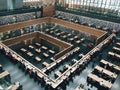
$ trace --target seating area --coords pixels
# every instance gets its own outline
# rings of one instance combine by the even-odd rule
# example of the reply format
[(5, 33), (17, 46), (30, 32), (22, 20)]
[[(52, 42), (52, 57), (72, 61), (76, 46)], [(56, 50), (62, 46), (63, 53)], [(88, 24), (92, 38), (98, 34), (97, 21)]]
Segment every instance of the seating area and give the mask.
[(112, 86), (118, 76), (120, 72), (120, 67), (107, 61), (103, 60), (101, 60), (99, 64), (100, 65), (95, 66), (94, 71), (93, 71), (89, 74), (88, 75), (87, 79), (88, 83), (92, 83), (90, 84), (95, 85), (99, 88), (111, 89)]
[[(47, 25), (43, 27), (43, 30), (38, 31), (34, 30), (37, 29), (32, 27), (36, 27), (34, 25), (27, 28), (21, 27), (25, 29), (22, 30), (29, 30), (31, 27), (33, 31), (37, 31), (35, 32), (29, 32), (23, 34), (18, 37), (14, 36), (14, 38), (7, 39), (3, 41), (4, 44), (10, 47), (10, 48), (7, 47), (3, 45), (1, 47), (1, 51), (10, 58), (12, 62), (16, 64), (28, 75), (36, 81), (40, 83), (44, 83), (45, 86), (49, 86), (47, 88), (48, 90), (52, 88), (53, 89), (57, 89), (65, 87), (68, 85), (68, 82), (73, 80), (74, 76), (75, 77), (84, 71), (87, 66), (96, 56), (96, 55), (100, 54), (100, 52), (101, 48), (108, 45), (112, 40), (111, 38), (115, 35), (113, 34), (104, 41), (102, 42), (97, 46), (95, 46), (91, 39), (88, 39), (89, 35), (86, 33), (83, 34), (83, 31), (82, 33), (69, 28), (68, 27), (66, 31), (66, 28), (61, 26), (56, 25), (56, 27), (52, 26), (53, 27), (47, 27)], [(11, 42), (12, 39), (15, 42)], [(23, 39), (22, 37), (24, 37), (24, 41)], [(12, 32), (14, 31), (12, 30), (11, 30)]]
[(75, 44), (79, 44), (78, 45), (83, 42), (84, 42), (85, 38), (81, 38), (80, 36), (73, 34), (60, 30), (52, 28), (48, 29), (47, 30), (46, 28), (45, 33), (53, 36), (65, 41), (69, 43)]
[(4, 68), (1, 64), (0, 66), (0, 89), (3, 90), (22, 90), (22, 85), (18, 82), (13, 83), (11, 82), (11, 78), (10, 73), (6, 70), (4, 70)]
[[(0, 90), (119, 90), (120, 86), (120, 38), (119, 27), (120, 27), (119, 23), (115, 23), (96, 19), (64, 12), (55, 10), (55, 8), (53, 5), (53, 0), (47, 0), (37, 1), (33, 3), (29, 1), (24, 0), (23, 4), (31, 8), (37, 9), (40, 11), (27, 12), (23, 14), (18, 14), (0, 17), (0, 59)], [(58, 0), (61, 5), (64, 0)], [(41, 1), (42, 3), (43, 6), (41, 6)]]
[(29, 33), (36, 31), (39, 31), (40, 29), (40, 25), (38, 23), (37, 25), (33, 25), (33, 26), (26, 27), (19, 29), (5, 32), (1, 33), (0, 32), (0, 36), (1, 40), (5, 40), (8, 39), (19, 36)]
[(64, 12), (60, 11), (56, 11), (56, 13), (54, 17), (58, 17), (57, 18), (65, 20), (76, 23), (87, 26), (95, 28), (102, 30), (111, 32), (113, 30), (119, 31), (120, 26), (119, 23), (114, 23), (106, 21), (96, 19), (83, 16), (80, 16), (69, 13)]
[(118, 61), (120, 60), (120, 43), (118, 42), (117, 41), (111, 51), (108, 52), (108, 57), (112, 59), (114, 59)]
[(19, 14), (14, 15), (4, 16), (0, 17), (0, 26), (3, 25), (7, 25), (15, 23), (20, 22), (31, 20), (38, 18), (42, 17), (41, 16), (40, 13), (42, 12), (37, 12), (37, 14), (34, 12), (30, 12), (32, 13)]
[[(53, 48), (52, 48), (49, 46), (45, 46), (45, 43), (43, 43), (42, 42), (46, 42), (44, 40), (42, 41), (41, 39), (41, 42), (42, 43), (37, 43), (38, 42), (26, 45), (22, 45), (21, 47), (14, 49), (16, 51), (27, 60), (32, 63), (34, 63), (35, 66), (41, 69), (46, 67), (49, 66), (50, 62), (51, 63), (55, 61), (50, 58), (53, 58), (55, 54), (59, 52), (59, 49), (55, 47)], [(12, 47), (12, 48), (16, 47), (16, 45)]]

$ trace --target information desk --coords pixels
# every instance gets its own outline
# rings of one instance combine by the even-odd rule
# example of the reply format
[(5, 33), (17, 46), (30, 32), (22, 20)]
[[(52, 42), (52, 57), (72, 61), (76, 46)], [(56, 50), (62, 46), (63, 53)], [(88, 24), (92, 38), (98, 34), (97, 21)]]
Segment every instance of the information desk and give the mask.
[(102, 82), (102, 86), (104, 87), (108, 87), (106, 88), (111, 89), (112, 85), (112, 83), (110, 83), (110, 82), (103, 79), (94, 74), (90, 73), (88, 76), (88, 80), (89, 78), (99, 83), (99, 85), (101, 81)]

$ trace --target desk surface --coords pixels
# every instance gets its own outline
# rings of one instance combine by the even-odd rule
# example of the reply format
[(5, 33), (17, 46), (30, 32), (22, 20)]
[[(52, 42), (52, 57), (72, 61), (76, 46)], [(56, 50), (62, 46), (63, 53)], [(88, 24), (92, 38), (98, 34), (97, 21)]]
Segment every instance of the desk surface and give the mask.
[(115, 54), (116, 53), (110, 52), (108, 52), (108, 55), (114, 56)]
[(44, 53), (42, 54), (46, 57), (48, 57), (50, 56), (46, 53)]
[(23, 48), (19, 49), (24, 52), (28, 51), (27, 50)]
[(120, 67), (107, 61), (103, 60), (100, 61), (100, 62), (106, 65), (107, 64), (109, 64), (109, 66), (113, 66), (113, 68), (119, 71), (120, 71)]
[(0, 74), (0, 79), (1, 79), (9, 75), (9, 72), (7, 71), (5, 71)]
[(19, 88), (20, 84), (21, 83), (17, 82), (13, 85), (12, 86), (12, 90), (17, 90)]
[(101, 67), (97, 65), (95, 68), (96, 70), (101, 71), (107, 75), (113, 78), (117, 78), (117, 74), (114, 73)]
[(53, 54), (55, 53), (55, 51), (51, 50), (48, 51)]
[(27, 55), (31, 57), (34, 55), (30, 52), (28, 52)]
[(48, 48), (44, 46), (42, 46), (42, 49), (47, 50)]
[(116, 43), (117, 47), (120, 47), (120, 43)]
[(35, 58), (36, 61), (41, 61), (41, 57), (40, 59), (37, 55)]
[(46, 62), (43, 62), (43, 64), (46, 68), (47, 67), (50, 65)]
[(42, 45), (38, 43), (34, 43), (36, 44), (35, 45), (40, 46)]
[(39, 49), (35, 49), (36, 52), (39, 53), (42, 51)]
[(29, 45), (30, 50), (31, 49), (33, 49), (35, 48), (31, 45)]
[(102, 82), (103, 84), (103, 86), (108, 87), (110, 89), (112, 87), (112, 83), (109, 82), (99, 77), (94, 74), (91, 73), (87, 76), (90, 78), (94, 80), (99, 83)]
[(62, 73), (60, 71), (56, 71), (55, 74), (57, 77), (60, 77)]
[(116, 47), (113, 47), (114, 50), (119, 51), (120, 51), (120, 48)]

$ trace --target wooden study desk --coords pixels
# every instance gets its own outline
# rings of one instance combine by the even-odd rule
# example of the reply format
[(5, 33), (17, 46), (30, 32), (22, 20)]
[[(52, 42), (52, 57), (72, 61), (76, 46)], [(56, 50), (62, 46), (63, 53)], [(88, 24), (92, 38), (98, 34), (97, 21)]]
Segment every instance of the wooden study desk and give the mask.
[(46, 62), (41, 63), (46, 67), (48, 67), (50, 65)]
[(116, 54), (112, 52), (108, 52), (109, 57), (110, 56), (114, 56)]
[(103, 79), (94, 74), (90, 73), (89, 75), (88, 73), (88, 80), (89, 78), (99, 83), (99, 85), (101, 81), (102, 83), (103, 88), (104, 87), (108, 87), (106, 88), (111, 89), (112, 85), (112, 83), (110, 83), (110, 82)]
[(68, 37), (65, 35), (60, 36), (64, 39), (66, 39)]
[(9, 75), (10, 75), (8, 71), (5, 71), (0, 74), (0, 79), (1, 79)]
[(76, 42), (76, 44), (80, 44), (81, 42), (82, 41), (78, 40), (74, 42)]
[(60, 36), (60, 33), (56, 33), (57, 36)]
[(45, 32), (49, 32), (50, 30), (51, 29), (46, 29)]
[(77, 39), (78, 39), (78, 36), (76, 35), (72, 38)]
[(71, 61), (74, 63), (78, 62), (78, 60), (74, 59)]
[(35, 48), (31, 45), (27, 46), (31, 49), (33, 49)]
[(19, 49), (23, 52), (26, 52), (27, 50), (23, 48)]
[(60, 34), (62, 35), (66, 33), (64, 32), (63, 30)]
[(30, 52), (28, 52), (27, 55), (31, 57), (34, 55)]
[(120, 60), (120, 55), (119, 54), (115, 54), (115, 57)]
[(48, 57), (50, 56), (46, 53), (43, 53), (43, 56), (47, 58)]
[(17, 90), (19, 88), (20, 84), (21, 83), (17, 82), (16, 83), (12, 85), (12, 89), (10, 90)]
[(44, 46), (40, 47), (45, 50), (49, 49), (48, 48)]
[(74, 39), (75, 38), (69, 38), (69, 40), (71, 43)]
[(116, 70), (120, 72), (120, 67), (107, 61), (103, 60), (101, 60), (100, 63), (107, 65), (107, 64), (112, 67)]
[(69, 37), (73, 35), (69, 33), (68, 35), (67, 33), (67, 37)]
[(108, 56), (111, 56), (115, 58), (120, 59), (120, 55), (116, 53), (110, 52), (108, 52)]
[(35, 58), (35, 60), (39, 62), (40, 60), (41, 62), (41, 57), (40, 59), (37, 55)]
[(65, 66), (66, 69), (70, 69), (71, 67), (71, 65), (70, 67), (67, 63)]
[(56, 71), (55, 73), (55, 77), (60, 77), (62, 73), (60, 71)]
[(40, 49), (36, 49), (34, 50), (38, 53), (41, 53), (41, 50)]
[(97, 70), (104, 73), (110, 77), (113, 78), (117, 78), (117, 74), (114, 73), (101, 67), (97, 65), (95, 68)]
[(55, 54), (55, 51), (51, 50), (48, 51), (52, 54)]
[(54, 30), (53, 26), (51, 29), (50, 27), (50, 30)]
[(120, 48), (120, 43), (116, 43), (116, 47)]
[(113, 46), (113, 50), (119, 53), (120, 53), (120, 48), (114, 47)]
[(60, 31), (57, 29), (54, 30), (55, 34), (56, 33)]
[(51, 29), (50, 34), (53, 34), (55, 32), (52, 30)]
[(120, 48), (120, 43), (116, 43), (116, 47)]
[(55, 62), (55, 59), (52, 57), (49, 59), (53, 62)]
[(41, 46), (41, 44), (37, 43), (34, 44), (39, 47)]

